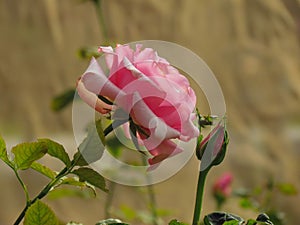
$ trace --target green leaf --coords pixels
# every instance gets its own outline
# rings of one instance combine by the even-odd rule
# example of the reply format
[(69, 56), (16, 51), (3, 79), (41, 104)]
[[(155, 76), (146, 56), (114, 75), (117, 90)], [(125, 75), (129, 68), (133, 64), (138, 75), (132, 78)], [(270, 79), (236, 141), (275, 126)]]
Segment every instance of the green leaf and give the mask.
[(98, 51), (98, 47), (83, 47), (78, 50), (78, 56), (82, 59), (91, 59), (93, 57), (97, 58), (98, 57), (101, 55)]
[(75, 89), (70, 89), (57, 96), (52, 100), (51, 105), (51, 109), (55, 111), (59, 111), (66, 107), (69, 104), (73, 101), (75, 94)]
[(6, 145), (4, 139), (3, 140), (2, 136), (0, 136), (0, 158), (6, 163), (10, 165), (11, 165), (11, 163), (8, 157), (6, 149)]
[(70, 222), (65, 225), (84, 225), (81, 223), (79, 223), (71, 221), (72, 222)]
[(169, 224), (170, 225), (188, 225), (185, 223), (179, 222), (178, 220), (174, 219), (170, 221)]
[(59, 222), (52, 210), (45, 204), (38, 200), (36, 202), (29, 207), (25, 215), (24, 221), (24, 225), (57, 225), (60, 223)]
[[(216, 225), (223, 224), (228, 221), (232, 221), (230, 224), (234, 224), (239, 225), (243, 224), (244, 220), (240, 217), (235, 215), (223, 212), (215, 212), (210, 214), (209, 214), (204, 217), (204, 224), (207, 225)], [(234, 223), (233, 221), (237, 221), (237, 223)]]
[(247, 225), (256, 225), (257, 224), (256, 220), (250, 219), (249, 219), (246, 224)]
[(76, 164), (77, 165), (81, 166), (89, 164), (94, 162), (100, 159), (103, 153), (104, 149), (104, 135), (101, 131), (100, 125), (101, 121), (99, 120), (95, 122), (97, 123), (95, 124), (91, 124), (88, 128), (88, 132), (87, 136), (84, 140), (79, 146), (78, 148), (80, 153), (76, 154), (75, 154), (74, 158), (78, 156), (78, 160)]
[(33, 142), (31, 143), (24, 143), (17, 145), (16, 146), (12, 148), (12, 152), (13, 152), (15, 156), (14, 160), (15, 168), (18, 169), (24, 170), (29, 168), (33, 162), (43, 157), (47, 152), (47, 147), (44, 143), (38, 142)]
[(111, 154), (116, 158), (119, 158), (120, 157), (122, 152), (122, 148), (124, 148), (123, 144), (119, 141), (118, 137), (114, 136), (109, 136), (111, 137), (106, 138), (106, 148), (110, 153)]
[(38, 142), (44, 143), (47, 147), (48, 148), (48, 152), (47, 153), (51, 156), (56, 158), (60, 160), (68, 167), (70, 167), (71, 163), (71, 162), (68, 155), (65, 150), (63, 146), (60, 144), (52, 140), (48, 139), (38, 139)]
[(244, 198), (240, 199), (239, 203), (242, 208), (247, 209), (254, 209), (256, 208), (255, 204), (256, 203), (251, 200), (252, 199), (247, 198)]
[(231, 221), (226, 221), (222, 224), (225, 225), (239, 225), (240, 224), (239, 221), (233, 220), (229, 220)]
[(287, 195), (296, 195), (298, 193), (297, 189), (293, 184), (287, 183), (281, 183), (277, 185), (278, 188), (281, 193)]
[(84, 182), (78, 181), (80, 180), (76, 177), (65, 177), (61, 179), (61, 183), (59, 184), (72, 185), (70, 186), (85, 187), (86, 185), (86, 183)]
[(123, 204), (120, 208), (120, 210), (122, 214), (122, 218), (124, 218), (129, 221), (131, 221), (137, 217), (136, 211), (128, 206), (124, 205)]
[(56, 188), (54, 189), (48, 193), (47, 198), (50, 200), (55, 200), (60, 198), (69, 197), (77, 197), (87, 199), (94, 198), (95, 196), (95, 192), (91, 189), (87, 188), (83, 189), (75, 188)]
[(81, 223), (79, 223), (71, 221), (72, 222), (70, 222), (65, 225), (84, 225)]
[(71, 172), (79, 177), (79, 181), (83, 182), (87, 182), (102, 190), (103, 191), (108, 192), (108, 189), (107, 191), (106, 186), (104, 178), (98, 173), (90, 168), (80, 168)]
[(54, 179), (56, 177), (57, 173), (49, 168), (37, 162), (33, 162), (30, 167), (36, 171), (42, 174), (51, 179)]
[(260, 213), (256, 219), (257, 222), (259, 222), (259, 224), (269, 225), (273, 225), (273, 224), (270, 220), (269, 216), (267, 214), (263, 213), (261, 215)]
[(96, 223), (96, 225), (130, 225), (125, 223), (124, 223), (118, 219), (105, 219), (107, 220), (102, 220)]

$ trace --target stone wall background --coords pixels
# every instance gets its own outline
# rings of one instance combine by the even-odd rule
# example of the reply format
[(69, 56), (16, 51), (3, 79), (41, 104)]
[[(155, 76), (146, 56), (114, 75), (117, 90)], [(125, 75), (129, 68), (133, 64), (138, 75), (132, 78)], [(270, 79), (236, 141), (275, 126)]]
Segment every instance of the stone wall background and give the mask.
[[(157, 0), (104, 0), (103, 8), (109, 35), (114, 42), (125, 43), (139, 40), (159, 39), (178, 43), (190, 49), (203, 58), (214, 72), (222, 87), (226, 100), (231, 141), (230, 150), (225, 164), (213, 172), (217, 176), (224, 170), (231, 170), (236, 177), (235, 184), (249, 186), (264, 181), (266, 177), (273, 176), (276, 180), (294, 183), (300, 191), (299, 168), (300, 136), (300, 0), (294, 0), (167, 0), (163, 1)], [(100, 32), (95, 11), (91, 2), (82, 3), (78, 0), (0, 0), (0, 91), (0, 133), (12, 143), (44, 136), (52, 136), (73, 147), (70, 107), (58, 114), (52, 113), (49, 106), (52, 97), (69, 87), (73, 87), (77, 78), (85, 69), (88, 63), (79, 59), (76, 54), (79, 47), (101, 45), (104, 40)], [(157, 186), (160, 206), (171, 209), (174, 204), (172, 196), (178, 196), (177, 200), (185, 211), (177, 210), (175, 216), (189, 222), (192, 212), (197, 162), (193, 161), (172, 179)], [(0, 224), (11, 224), (16, 214), (24, 206), (18, 185), (7, 169), (0, 162), (1, 170), (0, 182), (2, 190), (0, 196), (7, 200), (0, 204), (0, 216)], [(69, 199), (51, 203), (64, 217), (92, 223), (101, 217), (99, 206), (102, 202)], [(293, 198), (276, 198), (276, 204), (291, 217), (290, 224), (297, 224), (297, 204), (300, 200), (298, 196)], [(36, 182), (36, 191), (44, 181), (32, 174), (25, 173), (24, 176), (30, 181)], [(130, 188), (120, 187), (120, 192), (117, 202), (126, 199), (123, 193), (134, 193)], [(178, 184), (181, 179), (186, 179), (190, 191), (182, 190)], [(238, 210), (237, 204), (227, 205), (229, 210)], [(213, 204), (208, 202), (207, 211), (213, 210)], [(89, 209), (82, 209), (82, 204), (90, 204)], [(81, 211), (79, 218), (77, 210)], [(7, 206), (2, 204), (9, 201)]]

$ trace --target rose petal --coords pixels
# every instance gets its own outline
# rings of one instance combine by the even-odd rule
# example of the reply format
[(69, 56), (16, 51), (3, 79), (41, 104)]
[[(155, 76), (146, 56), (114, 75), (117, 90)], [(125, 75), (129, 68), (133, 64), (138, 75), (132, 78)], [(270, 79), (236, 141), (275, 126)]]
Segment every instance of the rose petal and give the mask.
[[(182, 152), (183, 150), (176, 144), (170, 140), (165, 140), (156, 148), (149, 151), (154, 157), (149, 159), (148, 160), (149, 164), (152, 165), (157, 164), (166, 159)], [(146, 147), (147, 149), (147, 145), (145, 145)]]
[(111, 111), (113, 106), (106, 103), (101, 100), (93, 93), (86, 89), (82, 81), (80, 79), (77, 84), (77, 90), (80, 97), (89, 105), (97, 111), (101, 113), (101, 114), (105, 114)]

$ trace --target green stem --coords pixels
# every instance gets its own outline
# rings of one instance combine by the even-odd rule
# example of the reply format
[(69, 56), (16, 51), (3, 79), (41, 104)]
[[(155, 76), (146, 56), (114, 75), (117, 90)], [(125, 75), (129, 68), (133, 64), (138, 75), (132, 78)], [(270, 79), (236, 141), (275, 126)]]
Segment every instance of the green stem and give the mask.
[(102, 8), (102, 0), (93, 0), (95, 7), (98, 18), (98, 22), (99, 22), (100, 29), (102, 32), (105, 42), (108, 42), (109, 41), (107, 29), (104, 18)]
[(61, 178), (69, 173), (73, 168), (76, 164), (76, 162), (77, 161), (73, 160), (70, 168), (65, 167), (53, 180), (46, 185), (43, 189), (33, 200), (29, 200), (29, 197), (26, 205), (17, 219), (14, 224), (14, 225), (18, 225), (23, 219), (28, 208), (33, 204), (39, 199), (41, 199), (47, 195), (48, 193), (52, 188)]
[[(147, 187), (148, 194), (149, 198), (150, 206), (150, 210), (152, 215), (152, 219), (153, 225), (158, 225), (157, 205), (156, 200), (154, 188), (155, 187), (151, 184), (152, 182), (151, 176), (148, 174), (146, 174), (146, 178), (149, 185)], [(146, 165), (147, 165), (147, 161), (144, 155), (141, 155), (143, 164)]]
[(109, 218), (111, 217), (110, 213), (113, 200), (113, 198), (115, 191), (116, 183), (114, 182), (110, 182), (109, 184), (109, 188), (108, 188), (109, 190), (108, 195), (106, 199), (104, 210), (105, 218)]
[[(46, 196), (49, 192), (56, 184), (61, 178), (69, 174), (76, 165), (80, 157), (80, 154), (78, 157), (73, 159), (70, 167), (65, 167), (53, 180), (49, 182), (37, 196), (32, 200), (29, 199), (29, 196), (26, 195), (27, 200), (27, 204), (26, 205), (16, 220), (14, 224), (15, 225), (19, 225), (20, 223), (23, 219), (28, 208), (33, 204), (39, 199), (41, 199)], [(16, 174), (18, 179), (20, 182), (26, 194), (27, 193), (28, 194), (27, 188), (26, 186), (15, 171)], [(104, 135), (106, 136), (114, 129), (107, 128)], [(119, 126), (125, 123), (123, 120), (122, 122), (118, 123), (117, 126)]]
[(158, 225), (158, 218), (157, 211), (155, 194), (153, 185), (149, 185), (147, 186), (148, 192), (150, 203), (150, 208), (152, 216), (153, 225)]
[(194, 214), (193, 221), (192, 225), (199, 225), (200, 223), (200, 218), (202, 207), (203, 196), (204, 188), (206, 177), (210, 168), (206, 168), (208, 169), (199, 172), (198, 182), (197, 186), (196, 201), (194, 210)]
[(13, 169), (16, 176), (24, 191), (26, 198), (26, 203), (28, 204), (30, 201), (29, 195), (27, 187), (19, 175), (17, 170), (14, 168)]

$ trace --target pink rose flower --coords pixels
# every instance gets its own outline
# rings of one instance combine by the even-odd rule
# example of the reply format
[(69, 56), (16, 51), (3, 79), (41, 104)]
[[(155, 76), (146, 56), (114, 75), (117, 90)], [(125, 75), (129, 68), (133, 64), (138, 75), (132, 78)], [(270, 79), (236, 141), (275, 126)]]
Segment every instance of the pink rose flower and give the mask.
[(231, 185), (233, 178), (232, 174), (228, 173), (224, 173), (219, 179), (217, 179), (213, 186), (213, 191), (214, 195), (220, 195), (224, 197), (228, 197), (231, 193)]
[[(199, 135), (199, 131), (193, 122), (196, 117), (194, 112), (196, 101), (196, 97), (186, 77), (179, 73), (179, 71), (168, 63), (165, 59), (158, 56), (157, 52), (150, 48), (143, 49), (141, 45), (137, 45), (135, 50), (126, 45), (119, 45), (114, 49), (111, 47), (100, 47), (99, 51), (105, 54), (106, 63), (110, 73), (106, 76), (98, 62), (93, 58), (86, 72), (80, 77), (77, 83), (77, 87), (78, 93), (83, 100), (97, 111), (103, 114), (113, 111), (117, 108), (120, 108), (130, 115), (133, 122), (141, 128), (143, 132), (137, 131), (139, 138), (153, 157), (148, 160), (150, 165), (158, 163), (165, 159), (182, 151), (171, 139), (179, 139), (183, 141), (187, 141)], [(98, 94), (112, 101), (113, 105), (106, 103), (98, 98)]]

